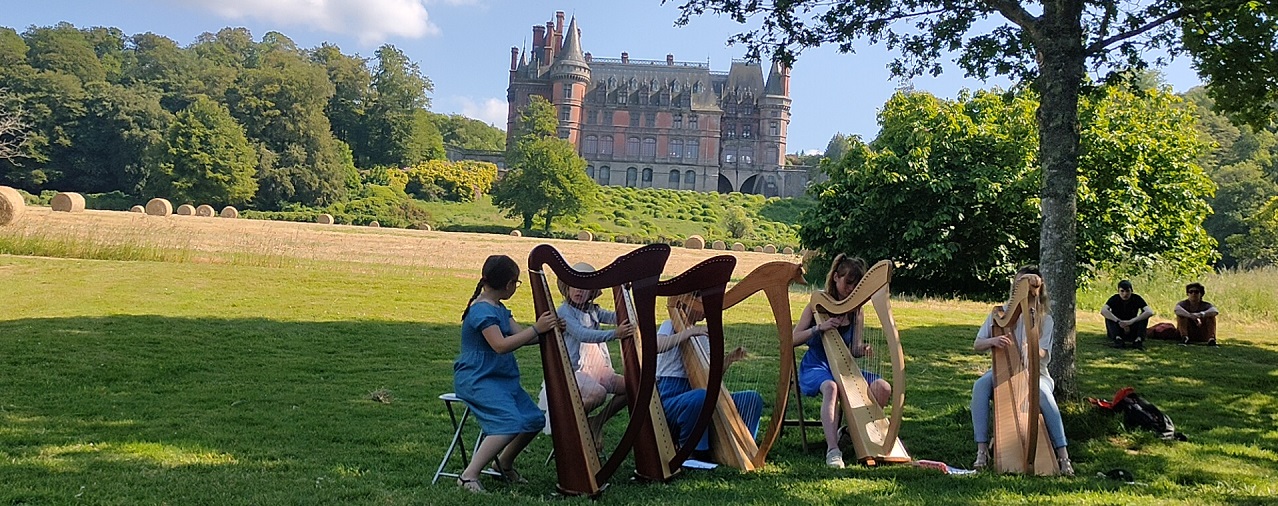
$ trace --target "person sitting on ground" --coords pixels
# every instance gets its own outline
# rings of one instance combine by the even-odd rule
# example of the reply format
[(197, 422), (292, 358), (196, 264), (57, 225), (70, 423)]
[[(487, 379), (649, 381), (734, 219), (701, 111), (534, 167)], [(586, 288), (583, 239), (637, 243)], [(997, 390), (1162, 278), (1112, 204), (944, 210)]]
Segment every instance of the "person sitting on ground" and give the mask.
[(1210, 303), (1202, 299), (1206, 289), (1202, 284), (1195, 282), (1186, 285), (1187, 299), (1178, 302), (1174, 308), (1174, 312), (1177, 316), (1177, 329), (1182, 339), (1182, 344), (1199, 343), (1204, 343), (1210, 346), (1216, 346), (1216, 317), (1219, 313), (1218, 309)]
[(1154, 312), (1140, 295), (1133, 293), (1133, 286), (1130, 280), (1121, 280), (1118, 284), (1118, 293), (1110, 297), (1100, 311), (1106, 322), (1106, 333), (1115, 348), (1124, 348), (1126, 342), (1130, 342), (1133, 348), (1143, 349), (1143, 345), (1149, 318), (1153, 316)]

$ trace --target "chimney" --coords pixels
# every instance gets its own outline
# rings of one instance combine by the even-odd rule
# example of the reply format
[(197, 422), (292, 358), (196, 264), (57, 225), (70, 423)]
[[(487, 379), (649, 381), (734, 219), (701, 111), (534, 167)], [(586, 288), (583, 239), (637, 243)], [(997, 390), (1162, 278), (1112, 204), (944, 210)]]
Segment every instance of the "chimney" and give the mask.
[(673, 54), (667, 54), (666, 60), (666, 64), (669, 66), (673, 66), (674, 64), (674, 58)]
[(544, 51), (545, 61), (548, 63), (554, 61), (558, 48), (557, 34), (554, 31), (554, 22), (549, 20), (546, 24), (545, 29), (548, 32), (544, 41)]
[(629, 62), (629, 57), (628, 52), (622, 52), (621, 55), (621, 59), (623, 64), (625, 64)]
[(565, 15), (565, 11), (557, 11), (555, 16), (556, 18), (555, 33), (561, 35), (563, 32), (563, 26)]
[(585, 52), (584, 55), (585, 62), (588, 64), (592, 62), (592, 56), (590, 52)]
[(541, 48), (544, 44), (545, 34), (545, 27), (541, 25), (534, 25), (532, 29), (533, 31), (533, 36), (532, 47), (536, 50), (537, 48)]
[(519, 48), (512, 46), (511, 49), (510, 70), (513, 71), (517, 70), (519, 52)]

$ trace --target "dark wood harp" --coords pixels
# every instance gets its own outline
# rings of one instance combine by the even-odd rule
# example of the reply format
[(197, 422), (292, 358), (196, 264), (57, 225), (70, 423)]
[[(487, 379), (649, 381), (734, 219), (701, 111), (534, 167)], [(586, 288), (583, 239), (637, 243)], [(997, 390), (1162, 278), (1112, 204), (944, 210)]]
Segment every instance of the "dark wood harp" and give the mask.
[[(659, 395), (654, 391), (650, 397), (637, 397), (636, 399), (649, 399), (653, 411), (659, 411), (662, 416), (650, 415), (652, 423), (651, 431), (644, 431), (635, 445), (636, 474), (645, 479), (664, 481), (675, 475), (690, 455), (709, 426), (722, 385), (723, 356), (722, 309), (725, 289), (736, 263), (735, 256), (721, 255), (706, 260), (671, 279), (658, 284), (656, 294), (664, 296), (676, 296), (698, 292), (703, 305), (711, 356), (707, 375), (706, 400), (693, 426), (691, 434), (681, 447), (677, 446), (666, 422)], [(644, 335), (652, 337), (644, 342), (644, 362), (648, 360), (649, 343), (656, 349), (656, 331)], [(655, 361), (645, 375), (655, 377)], [(624, 305), (618, 304), (619, 312)]]
[[(648, 404), (631, 404), (631, 417), (621, 440), (608, 459), (601, 464), (592, 433), (589, 428), (577, 383), (561, 331), (557, 328), (542, 337), (540, 345), (552, 431), (559, 491), (563, 494), (597, 496), (633, 447), (640, 432), (648, 425)], [(631, 286), (635, 311), (626, 315), (618, 314), (619, 320), (632, 318), (638, 334), (655, 335), (655, 289), (670, 253), (669, 245), (657, 244), (638, 248), (597, 271), (586, 273), (573, 270), (553, 246), (542, 244), (530, 251), (528, 264), (536, 314), (557, 309), (543, 267), (548, 265), (558, 278), (570, 286), (589, 290), (602, 289), (627, 284)], [(634, 388), (628, 395), (651, 396), (654, 389), (656, 345), (652, 340), (625, 339), (620, 342), (626, 365), (625, 376), (629, 388), (633, 379)], [(635, 347), (641, 344), (644, 348), (642, 353)]]
[(993, 308), (991, 336), (1013, 334), (1019, 322), (1024, 319), (1024, 342), (1014, 339), (1015, 346), (991, 349), (994, 375), (993, 405), (994, 409), (994, 435), (991, 452), (996, 470), (1000, 472), (1045, 475), (1054, 475), (1060, 472), (1040, 409), (1040, 369), (1039, 342), (1043, 315), (1038, 314), (1039, 296), (1032, 288), (1040, 287), (1042, 282), (1038, 276), (1024, 276), (1015, 283), (1011, 297), (1006, 305)]
[(858, 461), (868, 465), (909, 462), (911, 458), (898, 438), (902, 419), (906, 381), (904, 355), (891, 311), (889, 286), (893, 267), (891, 260), (883, 260), (872, 266), (846, 299), (834, 301), (823, 291), (814, 292), (811, 300), (817, 325), (834, 315), (853, 314), (867, 303), (871, 303), (881, 326), (889, 350), (892, 369), (891, 416), (885, 416), (882, 408), (873, 399), (851, 352), (844, 343), (838, 329), (827, 330), (821, 336), (835, 381), (840, 383), (840, 405)]
[[(794, 374), (794, 347), (792, 341), (793, 326), (788, 286), (792, 283), (804, 284), (802, 265), (788, 262), (777, 261), (760, 265), (728, 290), (724, 296), (723, 305), (724, 310), (734, 307), (758, 293), (763, 293), (772, 311), (772, 318), (775, 324), (779, 362), (775, 399), (770, 420), (758, 442), (747, 426), (726, 386), (721, 387), (712, 421), (711, 451), (717, 463), (748, 471), (764, 466), (767, 454), (779, 436)], [(692, 388), (704, 388), (708, 386), (711, 352), (692, 340), (681, 343), (681, 354)], [(687, 321), (688, 310), (697, 305), (689, 296), (673, 296), (668, 299), (668, 308), (676, 331), (681, 331), (694, 323)]]

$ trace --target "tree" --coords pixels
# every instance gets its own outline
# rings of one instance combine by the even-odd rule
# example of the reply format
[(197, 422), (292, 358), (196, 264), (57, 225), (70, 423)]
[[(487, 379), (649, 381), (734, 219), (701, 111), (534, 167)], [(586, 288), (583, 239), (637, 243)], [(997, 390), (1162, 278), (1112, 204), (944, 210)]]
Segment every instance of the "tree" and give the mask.
[(506, 138), (505, 132), (482, 121), (455, 114), (449, 115), (431, 113), (431, 118), (442, 136), (444, 145), (470, 150), (504, 151)]
[(156, 156), (159, 172), (150, 187), (152, 195), (169, 195), (178, 201), (238, 205), (248, 202), (257, 191), (256, 170), (257, 156), (240, 126), (225, 107), (205, 97), (200, 97), (178, 114), (165, 134), (163, 151)]
[(0, 88), (0, 161), (13, 163), (18, 159), (24, 157), (26, 153), (27, 135), (28, 126), (26, 122), (26, 114), (19, 104), (15, 104), (8, 91)]
[(402, 51), (391, 45), (385, 45), (377, 50), (375, 57), (377, 65), (372, 77), (373, 99), (366, 112), (365, 126), (367, 137), (364, 145), (355, 145), (356, 162), (362, 166), (386, 165), (403, 167), (434, 159), (444, 159), (443, 140), (439, 131), (425, 114), (430, 102), (427, 93), (433, 90), (433, 84)]
[(557, 121), (553, 107), (543, 97), (534, 97), (521, 112), (515, 125), (518, 136), (507, 152), (507, 173), (493, 186), (493, 203), (506, 210), (509, 217), (522, 217), (525, 229), (531, 229), (534, 216), (542, 215), (545, 231), (549, 232), (554, 218), (579, 214), (587, 208), (597, 189), (597, 184), (585, 174), (585, 159), (577, 155), (575, 147), (566, 140), (556, 138)]
[(853, 52), (858, 41), (882, 42), (902, 54), (888, 66), (895, 76), (910, 77), (924, 73), (939, 74), (941, 51), (957, 51), (957, 63), (968, 75), (983, 78), (993, 73), (1034, 81), (1039, 95), (1039, 160), (1043, 169), (1040, 263), (1046, 279), (1055, 320), (1052, 372), (1065, 397), (1077, 396), (1075, 372), (1075, 323), (1077, 276), (1076, 204), (1080, 140), (1078, 108), (1087, 62), (1103, 67), (1144, 66), (1149, 48), (1167, 48), (1173, 53), (1188, 51), (1202, 73), (1214, 84), (1211, 92), (1218, 102), (1255, 124), (1275, 114), (1267, 105), (1278, 100), (1278, 85), (1272, 78), (1278, 70), (1278, 3), (1247, 0), (1161, 0), (1127, 3), (1051, 0), (1039, 3), (1017, 0), (918, 0), (910, 2), (886, 2), (875, 0), (794, 0), (765, 2), (732, 0), (684, 0), (679, 24), (706, 12), (725, 15), (741, 23), (761, 16), (762, 28), (733, 36), (732, 41), (747, 44), (749, 56), (757, 59), (764, 50), (783, 63), (790, 64), (804, 48), (834, 43), (842, 52)]

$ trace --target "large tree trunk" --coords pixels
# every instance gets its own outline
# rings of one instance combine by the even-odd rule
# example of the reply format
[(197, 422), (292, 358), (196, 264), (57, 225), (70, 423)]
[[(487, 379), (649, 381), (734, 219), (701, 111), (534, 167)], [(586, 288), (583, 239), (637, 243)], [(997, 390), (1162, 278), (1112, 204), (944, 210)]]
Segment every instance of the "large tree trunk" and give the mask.
[(1081, 16), (1083, 5), (1081, 0), (1057, 0), (1045, 2), (1036, 42), (1040, 74), (1038, 81), (1041, 98), (1038, 114), (1040, 129), (1040, 161), (1043, 172), (1040, 264), (1046, 281), (1051, 313), (1054, 317), (1052, 357), (1049, 370), (1056, 381), (1058, 398), (1077, 399), (1078, 393), (1075, 365), (1075, 324), (1077, 277), (1076, 244), (1076, 199), (1078, 184), (1078, 161), (1080, 138), (1078, 115), (1079, 92), (1085, 69)]

